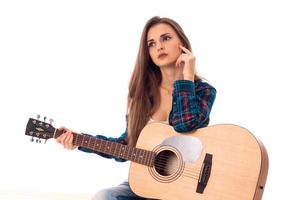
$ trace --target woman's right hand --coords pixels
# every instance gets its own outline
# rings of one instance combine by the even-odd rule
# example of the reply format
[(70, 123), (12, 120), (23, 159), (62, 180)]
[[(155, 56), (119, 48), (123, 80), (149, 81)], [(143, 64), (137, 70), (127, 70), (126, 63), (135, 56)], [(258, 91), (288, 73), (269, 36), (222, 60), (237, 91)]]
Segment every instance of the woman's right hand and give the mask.
[(57, 130), (63, 131), (63, 134), (61, 135), (57, 138), (56, 137), (56, 142), (57, 142), (63, 145), (65, 149), (73, 150), (79, 146), (77, 146), (73, 145), (73, 136), (72, 131), (64, 127), (61, 127)]

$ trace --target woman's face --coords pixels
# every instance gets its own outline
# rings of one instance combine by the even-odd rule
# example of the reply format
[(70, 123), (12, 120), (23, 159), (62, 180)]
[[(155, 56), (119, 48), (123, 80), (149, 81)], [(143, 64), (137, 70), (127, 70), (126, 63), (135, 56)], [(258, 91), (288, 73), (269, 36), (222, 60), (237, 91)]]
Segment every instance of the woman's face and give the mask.
[(150, 28), (147, 35), (147, 44), (150, 56), (152, 60), (156, 65), (160, 67), (165, 66), (175, 65), (177, 59), (183, 51), (178, 46), (183, 44), (182, 43), (173, 28), (169, 25), (164, 23), (160, 23), (160, 24), (155, 25)]

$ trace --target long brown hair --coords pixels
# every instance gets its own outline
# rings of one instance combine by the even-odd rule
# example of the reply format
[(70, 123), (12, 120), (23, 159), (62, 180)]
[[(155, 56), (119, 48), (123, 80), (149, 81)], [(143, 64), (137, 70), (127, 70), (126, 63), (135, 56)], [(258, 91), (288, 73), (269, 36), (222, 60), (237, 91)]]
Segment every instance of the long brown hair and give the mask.
[[(155, 25), (160, 23), (164, 23), (170, 25), (174, 30), (177, 34), (183, 45), (184, 46), (191, 51), (191, 46), (189, 41), (184, 32), (178, 23), (171, 19), (167, 18), (163, 18), (156, 16), (148, 20), (143, 30), (140, 41), (139, 49), (135, 65), (131, 79), (129, 85), (129, 90), (127, 102), (128, 112), (128, 145), (135, 146), (138, 137), (141, 131), (148, 121), (150, 116), (153, 114), (158, 107), (160, 103), (160, 99), (159, 86), (162, 80), (161, 72), (159, 67), (154, 64), (149, 54), (147, 43), (147, 35), (150, 28)], [(197, 76), (195, 76), (195, 80), (200, 78)]]

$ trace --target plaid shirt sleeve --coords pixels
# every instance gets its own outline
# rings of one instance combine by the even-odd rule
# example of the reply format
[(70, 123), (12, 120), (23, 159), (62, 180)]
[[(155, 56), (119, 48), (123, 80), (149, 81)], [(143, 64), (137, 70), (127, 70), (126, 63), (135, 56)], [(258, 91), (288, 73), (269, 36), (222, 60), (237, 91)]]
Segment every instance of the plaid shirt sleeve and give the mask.
[(208, 125), (210, 112), (216, 96), (216, 89), (207, 83), (200, 80), (194, 82), (187, 80), (176, 80), (174, 83), (174, 87), (172, 104), (172, 108), (171, 112), (169, 116), (169, 123), (174, 127), (175, 131), (180, 132), (188, 132)]
[[(125, 132), (120, 135), (119, 137), (115, 138), (111, 137), (107, 137), (103, 135), (98, 135), (94, 136), (98, 139), (107, 140), (114, 142), (120, 143), (123, 144), (127, 144), (127, 131), (128, 133), (127, 126), (127, 114), (126, 117), (126, 128)], [(112, 158), (119, 162), (123, 162), (127, 161), (127, 160), (119, 158), (119, 157), (112, 156), (104, 153), (97, 152), (87, 148), (83, 147), (78, 147), (78, 150), (88, 153), (94, 153), (100, 156), (107, 158)], [(89, 134), (84, 134), (87, 135)]]

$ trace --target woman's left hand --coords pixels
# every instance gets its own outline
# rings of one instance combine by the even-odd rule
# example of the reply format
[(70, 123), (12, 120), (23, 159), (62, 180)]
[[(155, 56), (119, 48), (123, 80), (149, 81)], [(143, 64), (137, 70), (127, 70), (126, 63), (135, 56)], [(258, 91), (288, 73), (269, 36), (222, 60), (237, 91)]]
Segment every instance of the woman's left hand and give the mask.
[(183, 76), (183, 77), (185, 80), (189, 80), (194, 81), (195, 69), (195, 57), (191, 51), (184, 47), (180, 45), (179, 46), (179, 47), (184, 53), (181, 54), (178, 58), (175, 65), (178, 69), (179, 68), (183, 67), (183, 72), (182, 70)]

